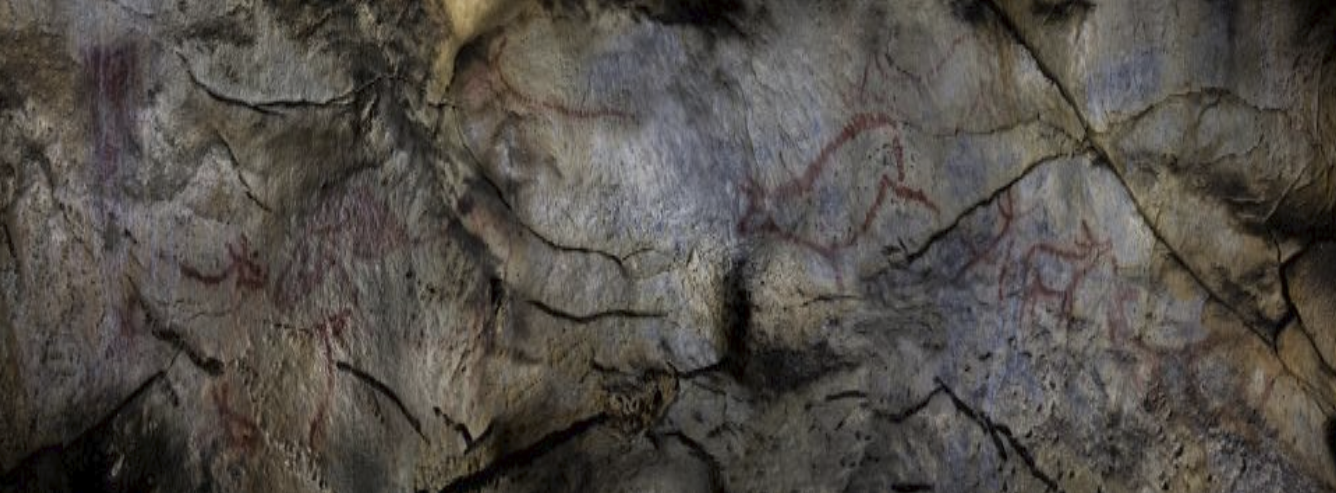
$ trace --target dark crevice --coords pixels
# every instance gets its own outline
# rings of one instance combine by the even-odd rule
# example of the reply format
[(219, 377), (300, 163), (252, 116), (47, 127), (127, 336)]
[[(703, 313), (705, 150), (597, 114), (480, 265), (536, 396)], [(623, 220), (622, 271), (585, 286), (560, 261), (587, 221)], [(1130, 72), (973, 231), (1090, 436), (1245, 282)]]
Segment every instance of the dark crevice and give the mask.
[(834, 402), (844, 400), (865, 400), (869, 397), (866, 392), (858, 390), (848, 390), (827, 395), (823, 398), (823, 402)]
[(1095, 8), (1095, 4), (1087, 0), (1035, 0), (1031, 8), (1031, 14), (1042, 19), (1045, 24), (1058, 24), (1074, 17), (1083, 17)]
[[(1259, 313), (1247, 316), (1233, 303), (1226, 302), (1223, 297), (1194, 270), (1164, 237), (1158, 226), (1147, 213), (1142, 203), (1137, 199), (1133, 189), (1106, 150), (1092, 138), (1097, 135), (1075, 98), (1044, 59), (1040, 57), (1021, 33), (1014, 21), (993, 2), (983, 2), (996, 16), (1000, 25), (1027, 54), (1035, 63), (1037, 70), (1052, 84), (1080, 122), (1085, 133), (1085, 141), (1097, 155), (1097, 164), (1101, 163), (1109, 168), (1129, 197), (1138, 214), (1143, 220), (1158, 243), (1164, 246), (1171, 259), (1179, 265), (1203, 290), (1210, 300), (1225, 308), (1241, 320), (1267, 345), (1274, 347), (1275, 334), (1257, 328), (1259, 323), (1268, 320)], [(1274, 325), (1273, 319), (1269, 324)]]
[(479, 490), (493, 483), (511, 472), (527, 467), (563, 445), (577, 438), (608, 421), (608, 416), (601, 413), (586, 419), (580, 420), (563, 429), (549, 434), (528, 446), (502, 455), (477, 472), (458, 478), (439, 490), (442, 493), (453, 493)]
[(595, 7), (625, 11), (638, 21), (648, 20), (665, 26), (694, 28), (710, 36), (706, 39), (746, 37), (743, 27), (747, 19), (747, 4), (741, 0), (598, 0), (594, 2), (579, 0), (542, 0), (543, 7), (558, 16), (569, 16), (588, 21), (594, 14)]
[[(473, 161), (478, 168), (477, 175), (481, 178), (480, 182), (485, 185), (504, 208), (512, 222), (549, 248), (560, 252), (596, 256), (612, 262), (624, 277), (629, 277), (630, 273), (621, 257), (608, 252), (588, 247), (565, 245), (552, 240), (522, 220), (508, 198), (504, 189), (483, 169), (480, 161), (473, 157)], [(629, 257), (641, 252), (639, 250), (625, 256)], [(472, 150), (468, 151), (472, 156)]]
[[(1223, 103), (1248, 109), (1256, 113), (1274, 114), (1290, 120), (1290, 116), (1284, 110), (1264, 107), (1246, 99), (1229, 88), (1208, 86), (1169, 94), (1131, 114), (1122, 117), (1116, 121), (1110, 121), (1110, 127), (1119, 127), (1129, 124), (1135, 124), (1151, 113), (1163, 106), (1179, 100), (1190, 99), (1210, 99), (1208, 103), (1201, 108), (1202, 112)], [(1307, 135), (1314, 142), (1321, 142), (1312, 135)], [(1097, 132), (1090, 131), (1089, 135), (1101, 135)], [(1301, 130), (1301, 126), (1295, 125), (1294, 129)]]
[(1336, 467), (1336, 416), (1328, 418), (1323, 428), (1324, 442), (1328, 450), (1330, 460), (1332, 460), (1332, 465)]
[(154, 327), (151, 332), (154, 338), (164, 342), (186, 356), (193, 365), (211, 376), (219, 376), (223, 374), (225, 366), (221, 360), (207, 355), (187, 342), (182, 334), (174, 330), (162, 327)]
[(687, 371), (678, 371), (674, 368), (673, 376), (680, 381), (685, 380), (689, 381), (707, 375), (723, 373), (728, 374), (732, 374), (732, 370), (726, 357), (713, 364)]
[(575, 314), (556, 308), (538, 300), (524, 299), (526, 303), (550, 316), (579, 324), (587, 324), (610, 318), (639, 320), (650, 319), (661, 319), (667, 316), (664, 312), (645, 312), (626, 309), (615, 309), (595, 312), (588, 314)]
[(904, 493), (925, 492), (932, 491), (932, 486), (928, 484), (924, 483), (904, 482), (906, 483), (894, 483), (890, 486), (892, 491), (898, 493)]
[(201, 80), (191, 67), (189, 60), (182, 52), (176, 51), (175, 53), (183, 65), (183, 69), (192, 83), (212, 99), (225, 104), (242, 107), (266, 115), (283, 115), (283, 110), (315, 108), (322, 108), (332, 106), (346, 106), (354, 100), (358, 95), (386, 79), (386, 76), (377, 76), (343, 93), (324, 100), (314, 101), (302, 99), (286, 100), (252, 101), (222, 93)]
[[(1227, 302), (1199, 273), (1194, 270), (1184, 258), (1163, 235), (1156, 224), (1152, 221), (1140, 202), (1136, 198), (1121, 172), (1105, 156), (1101, 164), (1109, 169), (1128, 195), (1131, 202), (1138, 214), (1143, 220), (1158, 244), (1162, 246), (1171, 260), (1193, 279), (1194, 283), (1200, 287), (1210, 300), (1225, 309), (1241, 321), (1269, 347), (1274, 347), (1277, 333), (1273, 331), (1264, 331), (1257, 328), (1257, 324), (1264, 324), (1268, 322), (1260, 313), (1248, 314), (1242, 312), (1236, 303)], [(1274, 327), (1278, 321), (1268, 321), (1270, 325)]]
[(878, 417), (889, 421), (895, 424), (902, 424), (910, 418), (916, 415), (928, 406), (934, 398), (944, 393), (945, 386), (939, 386), (919, 401), (902, 410), (896, 411), (874, 410), (874, 414)]
[(1322, 371), (1329, 376), (1336, 377), (1336, 369), (1323, 352), (1317, 349), (1316, 341), (1305, 322), (1302, 315), (1293, 299), (1290, 282), (1291, 270), (1296, 262), (1300, 260), (1308, 251), (1312, 243), (1307, 243), (1287, 259), (1281, 259), (1278, 249), (1279, 273), (1282, 290), (1282, 296), (1287, 308), (1286, 317), (1282, 320), (1282, 324), (1277, 329), (1277, 344), (1272, 346), (1273, 352), (1278, 352), (1279, 333), (1293, 324), (1297, 326), (1292, 330), (1298, 330), (1313, 348), (1322, 366)]
[[(389, 399), (394, 403), (397, 408), (417, 434), (421, 437), (424, 442), (431, 443), (422, 430), (421, 423), (409, 410), (402, 400), (388, 385), (366, 372), (344, 361), (339, 361), (335, 364), (338, 369), (355, 377)], [(465, 430), (465, 438), (468, 439), (467, 430)]]
[(662, 434), (663, 436), (674, 438), (690, 450), (691, 454), (706, 464), (710, 470), (710, 485), (712, 493), (723, 493), (727, 491), (723, 481), (722, 471), (723, 467), (719, 460), (705, 449), (704, 446), (694, 439), (679, 431), (674, 431)]
[(480, 443), (489, 437), (494, 427), (491, 421), (477, 437), (473, 436), (468, 427), (445, 412), (439, 406), (433, 407), (433, 412), (437, 418), (445, 422), (447, 426), (458, 434), (464, 441), (465, 446), (464, 453), (470, 452)]
[(748, 363), (748, 332), (752, 323), (753, 303), (746, 282), (747, 259), (743, 257), (735, 261), (729, 268), (721, 285), (724, 312), (720, 317), (725, 343), (724, 353), (719, 363), (696, 371), (703, 374), (714, 367), (731, 373), (734, 377), (742, 375)]
[[(42, 447), (30, 453), (18, 462), (16, 466), (0, 475), (0, 487), (10, 488), (17, 487), (21, 488), (31, 480), (33, 476), (40, 475), (43, 464), (55, 458), (61, 457), (68, 453), (79, 453), (81, 446), (108, 432), (112, 422), (135, 402), (157, 384), (165, 380), (166, 374), (164, 369), (150, 376), (93, 425), (74, 437), (61, 443)], [(91, 467), (91, 464), (78, 464), (84, 467)], [(72, 475), (81, 471), (66, 471)], [(77, 480), (81, 478), (70, 478)]]
[(1008, 426), (996, 422), (980, 411), (976, 410), (965, 402), (949, 387), (939, 380), (939, 390), (950, 398), (957, 411), (976, 423), (985, 433), (991, 437), (998, 452), (1003, 460), (1007, 459), (1006, 446), (1002, 443), (1005, 441), (1027, 467), (1031, 475), (1046, 485), (1049, 491), (1062, 491), (1055, 479), (1039, 468), (1030, 450), (1017, 438)]
[(629, 271), (623, 263), (622, 258), (607, 252), (586, 247), (564, 245), (556, 242), (545, 236), (516, 216), (513, 216), (515, 222), (549, 248), (565, 253), (571, 253), (587, 255), (591, 255), (603, 258), (612, 262), (623, 276), (629, 276)]
[[(1304, 323), (1296, 303), (1292, 300), (1291, 288), (1289, 280), (1290, 270), (1295, 262), (1303, 256), (1309, 245), (1305, 245), (1297, 252), (1288, 259), (1283, 259), (1278, 242), (1272, 242), (1276, 245), (1278, 268), (1278, 277), (1281, 284), (1281, 295), (1286, 308), (1285, 315), (1273, 331), (1276, 335), (1271, 349), (1274, 353), (1278, 351), (1279, 334), (1292, 324), (1297, 323), (1300, 330), (1307, 332), (1307, 328)], [(1324, 355), (1319, 351), (1319, 358), (1325, 367), (1331, 368)]]
[(22, 263), (11, 232), (7, 223), (0, 217), (0, 234), (3, 234), (5, 242), (5, 246), (10, 256), (15, 263), (15, 269), (22, 273)]

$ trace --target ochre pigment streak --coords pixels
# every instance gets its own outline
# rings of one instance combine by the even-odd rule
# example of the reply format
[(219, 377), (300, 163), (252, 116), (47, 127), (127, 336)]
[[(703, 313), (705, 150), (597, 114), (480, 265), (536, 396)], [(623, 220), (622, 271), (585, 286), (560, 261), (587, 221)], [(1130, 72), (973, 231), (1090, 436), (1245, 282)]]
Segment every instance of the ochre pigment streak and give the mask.
[(211, 388), (209, 393), (210, 399), (214, 405), (222, 425), (222, 437), (224, 448), (228, 450), (235, 450), (248, 454), (254, 452), (259, 445), (262, 437), (262, 431), (258, 424), (250, 417), (232, 407), (231, 400), (231, 387), (225, 382), (221, 382)]
[[(737, 227), (738, 232), (745, 235), (760, 233), (772, 235), (790, 243), (809, 249), (832, 261), (840, 250), (854, 245), (872, 228), (888, 197), (892, 195), (908, 203), (914, 203), (938, 215), (940, 209), (922, 190), (908, 186), (904, 163), (904, 153), (899, 134), (896, 130), (897, 121), (883, 113), (866, 113), (853, 116), (836, 136), (823, 146), (819, 153), (804, 169), (802, 175), (767, 191), (750, 178), (740, 187), (748, 202)], [(807, 237), (797, 232), (781, 227), (776, 221), (771, 208), (780, 204), (790, 203), (813, 192), (817, 181), (830, 169), (838, 152), (849, 143), (867, 133), (883, 129), (890, 130), (891, 138), (888, 149), (896, 167), (895, 178), (886, 173), (878, 180), (877, 191), (871, 204), (855, 228), (842, 238), (823, 241)]]
[(178, 265), (182, 275), (187, 278), (203, 284), (213, 286), (218, 285), (230, 278), (234, 278), (235, 286), (238, 290), (254, 291), (263, 289), (267, 281), (267, 268), (253, 260), (258, 256), (258, 252), (252, 249), (246, 236), (242, 235), (236, 244), (228, 242), (225, 246), (227, 251), (228, 263), (222, 270), (214, 274), (208, 274), (197, 268), (183, 262)]
[(327, 421), (328, 410), (332, 402), (335, 380), (335, 372), (337, 361), (334, 354), (335, 343), (346, 349), (347, 343), (345, 335), (348, 331), (352, 310), (345, 308), (312, 327), (301, 331), (318, 339), (321, 345), (324, 362), (322, 373), (325, 379), (325, 388), (320, 394), (316, 409), (309, 425), (308, 440), (313, 449), (323, 443)]

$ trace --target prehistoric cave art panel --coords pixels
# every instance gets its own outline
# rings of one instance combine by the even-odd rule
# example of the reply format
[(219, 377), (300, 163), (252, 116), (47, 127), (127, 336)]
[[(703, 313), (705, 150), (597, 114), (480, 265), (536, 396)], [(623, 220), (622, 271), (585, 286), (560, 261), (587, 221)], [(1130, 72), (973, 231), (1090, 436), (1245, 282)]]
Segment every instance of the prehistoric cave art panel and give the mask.
[[(314, 348), (311, 412), (301, 433), (305, 445), (316, 451), (326, 444), (339, 364), (352, 351), (352, 337), (374, 337), (361, 329), (369, 319), (362, 301), (381, 294), (361, 292), (357, 280), (360, 267), (384, 263), (387, 256), (442, 239), (443, 235), (430, 233), (414, 238), (400, 215), (368, 188), (354, 187), (336, 193), (321, 203), (303, 221), (286, 243), (286, 253), (277, 255), (261, 253), (266, 246), (243, 234), (223, 245), (222, 259), (196, 262), (181, 261), (178, 266), (182, 279), (218, 296), (227, 291), (230, 307), (222, 312), (231, 318), (244, 311), (254, 316), (261, 302), (271, 308), (268, 312), (261, 310), (256, 327), (265, 332), (240, 336), (230, 331), (194, 331), (192, 337), (255, 338), (262, 336), (297, 337), (300, 346)], [(236, 399), (247, 394), (231, 383), (220, 383), (211, 395), (224, 431), (225, 449), (243, 453), (254, 452), (259, 435), (266, 432), (258, 420), (239, 411)], [(242, 355), (227, 356), (256, 357), (250, 348)], [(234, 330), (235, 322), (224, 325)]]
[(1012, 113), (1028, 111), (1015, 107), (1044, 100), (1043, 86), (1026, 80), (1026, 55), (1006, 40), (992, 34), (996, 21), (986, 6), (969, 2), (924, 2), (928, 5), (913, 6), (935, 22), (908, 21), (875, 5), (863, 14), (863, 22), (869, 25), (861, 42), (847, 53), (847, 62), (836, 68), (841, 75), (838, 103), (847, 111), (884, 111), (920, 126), (944, 131), (995, 127), (998, 119), (1009, 120)]
[[(515, 63), (507, 56), (512, 50), (511, 37), (520, 35), (507, 31), (478, 43), (479, 48), (485, 55), (469, 62), (457, 77), (455, 84), (460, 107), (464, 113), (464, 131), (468, 146), (490, 173), (497, 173), (517, 182), (523, 182), (540, 173), (549, 172), (560, 178), (563, 174), (560, 163), (543, 149), (568, 149), (571, 143), (565, 142), (572, 125), (599, 124), (628, 127), (636, 122), (637, 116), (633, 111), (617, 104), (592, 101), (598, 95), (587, 95), (577, 99), (564, 94), (548, 94), (541, 90), (528, 87), (512, 73)], [(550, 72), (550, 66), (539, 65), (528, 69)], [(543, 80), (553, 80), (553, 74), (547, 73)]]
[(215, 266), (183, 260), (177, 265), (182, 277), (202, 286), (219, 289), (226, 288), (240, 294), (264, 293), (273, 306), (286, 313), (296, 308), (316, 290), (336, 293), (354, 306), (358, 305), (361, 295), (352, 281), (348, 268), (357, 263), (373, 263), (404, 248), (422, 245), (440, 238), (439, 234), (412, 239), (403, 220), (369, 189), (359, 187), (350, 189), (322, 202), (290, 239), (290, 246), (285, 255), (269, 256), (281, 260), (278, 266), (265, 264), (259, 248), (246, 233), (238, 235), (236, 240), (223, 244), (225, 260), (212, 262)]
[(889, 115), (881, 113), (854, 114), (836, 134), (828, 139), (816, 155), (801, 168), (798, 176), (770, 185), (755, 175), (749, 176), (739, 187), (746, 205), (737, 224), (737, 232), (744, 237), (763, 235), (809, 250), (828, 263), (838, 281), (843, 284), (842, 254), (863, 240), (880, 225), (885, 210), (894, 207), (922, 214), (940, 215), (940, 207), (921, 189), (910, 183), (906, 168), (906, 153), (900, 124)]
[[(936, 297), (944, 306), (945, 325), (958, 332), (948, 337), (940, 379), (964, 399), (1008, 423), (1013, 432), (1040, 440), (1056, 437), (1059, 449), (1083, 450), (1091, 464), (1119, 462), (1106, 455), (1114, 447), (1106, 431), (1112, 425), (1124, 432), (1147, 432), (1169, 412), (1170, 426), (1157, 431), (1169, 441), (1197, 435), (1247, 442), (1250, 448), (1276, 448), (1295, 426), (1269, 408), (1272, 391), (1286, 374), (1269, 347), (1223, 307), (1210, 301), (1205, 291), (1157, 245), (1127, 196), (1087, 191), (1118, 190), (1111, 172), (1076, 159), (1043, 164), (1015, 185), (1001, 192), (987, 207), (961, 221), (959, 232), (943, 238), (924, 258), (945, 290)], [(1258, 364), (1240, 367), (1231, 359), (1254, 358)], [(1041, 466), (1057, 457), (1038, 457)], [(1081, 443), (1109, 445), (1087, 449)], [(1235, 460), (1223, 455), (1211, 459)]]
[[(870, 107), (891, 111), (898, 105), (905, 104), (919, 98), (934, 98), (945, 70), (960, 60), (959, 53), (973, 46), (976, 41), (972, 32), (952, 36), (949, 42), (937, 50), (924, 52), (937, 55), (923, 63), (901, 60), (905, 57), (895, 49), (896, 41), (879, 39), (870, 50), (857, 56), (861, 59), (856, 64), (862, 68), (854, 72), (855, 78), (841, 90), (841, 101), (849, 111), (865, 110)], [(969, 110), (977, 110), (983, 101), (983, 92), (976, 92), (969, 100)]]

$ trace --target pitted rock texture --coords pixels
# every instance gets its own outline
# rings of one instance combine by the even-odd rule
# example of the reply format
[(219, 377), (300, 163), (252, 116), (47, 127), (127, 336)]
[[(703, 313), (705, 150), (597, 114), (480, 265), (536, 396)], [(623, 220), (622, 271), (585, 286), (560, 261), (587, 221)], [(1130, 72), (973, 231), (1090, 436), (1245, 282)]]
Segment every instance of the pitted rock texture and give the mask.
[(148, 0), (0, 1), (0, 325), (0, 491), (1240, 491), (1336, 490), (1336, 106), (1336, 8), (1319, 1), (1214, 0), (1093, 2), (1083, 0), (701, 1), (156, 2)]

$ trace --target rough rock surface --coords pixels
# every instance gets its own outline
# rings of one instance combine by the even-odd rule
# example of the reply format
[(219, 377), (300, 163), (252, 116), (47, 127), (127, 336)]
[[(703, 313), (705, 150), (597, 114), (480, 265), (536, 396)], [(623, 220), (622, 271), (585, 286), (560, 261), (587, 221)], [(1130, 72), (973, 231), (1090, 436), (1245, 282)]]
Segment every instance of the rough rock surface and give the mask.
[(1336, 118), (1336, 9), (1324, 1), (1212, 0), (1097, 2), (1082, 0), (713, 1), (371, 2), (80, 0), (0, 0), (0, 358), (0, 489), (19, 491), (1331, 491), (1336, 482)]

